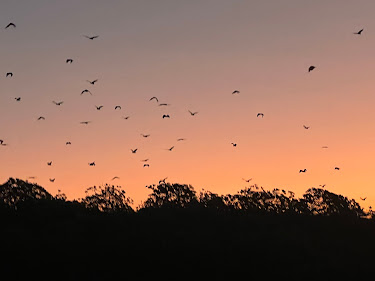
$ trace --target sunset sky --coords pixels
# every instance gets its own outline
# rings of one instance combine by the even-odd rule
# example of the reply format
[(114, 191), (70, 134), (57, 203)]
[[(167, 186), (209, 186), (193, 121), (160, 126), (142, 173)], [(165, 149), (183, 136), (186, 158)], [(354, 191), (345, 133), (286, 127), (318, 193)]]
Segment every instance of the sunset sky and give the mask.
[[(254, 178), (250, 183), (260, 185), (267, 189), (280, 188), (295, 191), (299, 197), (308, 188), (326, 184), (326, 189), (355, 199), (366, 207), (375, 201), (374, 159), (375, 155), (375, 30), (375, 1), (319, 0), (315, 1), (299, 0), (185, 0), (109, 0), (105, 1), (49, 0), (2, 0), (0, 6), (0, 137), (8, 146), (0, 146), (0, 184), (12, 176), (26, 180), (30, 176), (54, 195), (59, 188), (71, 199), (83, 197), (85, 188), (106, 183), (121, 185), (137, 205), (150, 194), (146, 187), (168, 176), (168, 181), (193, 185), (197, 191), (204, 189), (221, 194), (234, 193), (247, 185), (242, 178)], [(149, 101), (154, 96), (171, 106), (159, 106), (155, 100)], [(151, 167), (144, 167), (141, 160), (147, 158)], [(5, 28), (9, 22), (16, 23), (16, 28)], [(90, 41), (82, 35), (100, 36)], [(317, 67), (311, 73), (307, 71), (310, 64)], [(91, 86), (86, 80), (100, 79)], [(88, 88), (93, 95), (79, 93)], [(65, 101), (61, 106), (54, 105), (53, 101)], [(6, 72), (13, 72), (13, 78), (5, 77)], [(188, 110), (200, 112), (192, 117)], [(162, 119), (162, 114), (169, 114), (171, 118)], [(352, 34), (364, 28), (362, 35)], [(115, 105), (123, 106), (121, 110), (114, 110)], [(264, 118), (256, 117), (259, 112), (264, 113)], [(140, 134), (150, 134), (150, 138), (143, 138)], [(73, 59), (72, 65), (65, 62), (69, 58)], [(241, 94), (233, 95), (233, 90), (239, 90)], [(307, 173), (299, 173), (299, 169), (307, 169)], [(104, 107), (98, 112), (94, 105)], [(36, 121), (39, 116), (44, 116), (45, 120)], [(81, 121), (92, 121), (82, 126)], [(88, 166), (95, 160), (96, 167)], [(110, 181), (116, 175), (120, 180)], [(358, 197), (367, 197), (365, 203)], [(307, 131), (302, 125), (311, 126)], [(177, 142), (178, 137), (187, 139)]]

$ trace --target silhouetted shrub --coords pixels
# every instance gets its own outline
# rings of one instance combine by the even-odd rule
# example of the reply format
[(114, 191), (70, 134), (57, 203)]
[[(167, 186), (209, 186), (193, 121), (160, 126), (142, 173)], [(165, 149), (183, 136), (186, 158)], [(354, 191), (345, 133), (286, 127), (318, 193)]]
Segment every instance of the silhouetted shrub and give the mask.
[(198, 206), (198, 201), (195, 190), (191, 185), (181, 184), (174, 184), (161, 182), (157, 185), (151, 185), (146, 188), (152, 189), (152, 192), (147, 199), (140, 208), (184, 208)]
[(132, 207), (129, 205), (133, 203), (133, 200), (126, 196), (126, 192), (120, 186), (116, 186), (105, 184), (105, 187), (99, 186), (98, 187), (94, 186), (89, 188), (84, 192), (88, 195), (81, 200), (82, 204), (87, 208), (91, 210), (97, 210), (101, 212), (109, 212), (107, 213), (119, 212), (132, 213), (133, 211)]

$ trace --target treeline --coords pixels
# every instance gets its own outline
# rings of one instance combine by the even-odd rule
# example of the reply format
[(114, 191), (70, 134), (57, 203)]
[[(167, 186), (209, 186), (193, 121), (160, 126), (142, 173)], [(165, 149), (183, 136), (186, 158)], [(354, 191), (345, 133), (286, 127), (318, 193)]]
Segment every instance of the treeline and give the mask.
[(255, 185), (241, 190), (235, 194), (220, 195), (206, 190), (197, 193), (191, 185), (163, 182), (148, 186), (150, 193), (146, 201), (135, 208), (131, 206), (133, 202), (121, 187), (108, 184), (88, 188), (85, 192), (86, 196), (77, 200), (69, 201), (64, 193), (60, 192), (54, 197), (39, 185), (18, 179), (11, 178), (0, 186), (0, 208), (9, 212), (27, 210), (38, 207), (61, 208), (70, 208), (83, 211), (120, 214), (145, 213), (158, 209), (162, 210), (181, 209), (195, 211), (205, 210), (221, 214), (274, 214), (360, 217), (374, 218), (371, 208), (367, 212), (353, 199), (318, 188), (311, 188), (306, 191), (301, 198), (296, 198), (294, 192), (276, 188), (269, 191)]

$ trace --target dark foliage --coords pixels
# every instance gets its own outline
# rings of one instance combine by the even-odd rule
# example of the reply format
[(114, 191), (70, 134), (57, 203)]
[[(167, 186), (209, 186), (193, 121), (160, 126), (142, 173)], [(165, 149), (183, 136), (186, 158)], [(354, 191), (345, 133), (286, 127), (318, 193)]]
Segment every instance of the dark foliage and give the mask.
[(220, 195), (204, 190), (197, 195), (192, 186), (162, 182), (148, 187), (151, 192), (148, 198), (135, 213), (131, 207), (132, 201), (121, 188), (109, 185), (88, 188), (85, 198), (69, 202), (63, 192), (53, 196), (39, 186), (20, 180), (11, 179), (0, 187), (0, 230), (1, 252), (4, 258), (0, 264), (3, 280), (47, 279), (52, 280), (121, 280), (131, 278), (171, 278), (175, 279), (194, 278), (241, 278), (265, 280), (285, 278), (289, 280), (330, 279), (337, 280), (340, 276), (360, 278), (361, 274), (368, 274), (374, 262), (373, 253), (375, 249), (375, 222), (371, 219), (363, 219), (364, 215), (372, 216), (373, 212), (366, 213), (355, 200), (320, 189), (311, 188), (300, 198), (296, 198), (293, 192), (276, 189), (269, 191), (255, 185), (244, 189), (235, 194)]

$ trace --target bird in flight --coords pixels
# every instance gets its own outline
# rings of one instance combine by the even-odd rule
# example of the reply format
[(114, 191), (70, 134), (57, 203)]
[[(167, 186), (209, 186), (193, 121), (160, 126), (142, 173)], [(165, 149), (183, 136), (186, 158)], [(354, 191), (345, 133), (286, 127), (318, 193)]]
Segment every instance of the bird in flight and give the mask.
[(360, 34), (362, 33), (364, 29), (359, 30), (358, 32), (354, 32), (354, 34), (358, 35), (362, 35)]
[(96, 79), (92, 81), (88, 80), (85, 81), (89, 82), (92, 86), (93, 85), (99, 80), (97, 79)]
[(55, 178), (51, 179), (52, 178), (48, 179), (51, 181), (49, 182), (54, 182), (55, 180)]
[(327, 146), (322, 146), (323, 149), (327, 149), (329, 147)]
[(231, 93), (234, 94), (239, 94), (241, 92), (239, 90), (235, 90)]
[(95, 106), (97, 110), (101, 110), (103, 107), (103, 105), (99, 105), (101, 106)]
[(174, 148), (174, 146), (171, 147), (166, 150), (172, 151)]
[(360, 198), (361, 200), (365, 201), (367, 197), (362, 198), (361, 196)]
[(46, 163), (48, 164), (46, 165), (51, 166), (52, 165), (52, 161)]
[(4, 140), (0, 140), (0, 145), (4, 146), (8, 146), (6, 145), (8, 144), (4, 143)]
[(98, 35), (94, 36), (90, 36), (84, 35), (84, 37), (89, 38), (87, 39), (93, 40), (99, 37)]
[(308, 68), (308, 72), (310, 72), (316, 68), (315, 66), (311, 66)]
[(149, 167), (151, 165), (147, 164), (144, 164), (143, 167)]
[(95, 166), (95, 164), (96, 166), (95, 161), (87, 164), (90, 166)]
[(45, 117), (41, 116), (36, 120), (45, 120)]
[(127, 117), (121, 117), (126, 120), (130, 118), (130, 116), (125, 116)]
[(58, 106), (62, 105), (63, 103), (63, 101), (57, 102), (53, 101), (54, 104)]
[(171, 105), (166, 103), (163, 103), (159, 104), (159, 106), (167, 106)]
[(199, 113), (197, 112), (192, 112), (189, 110), (188, 110), (192, 117), (193, 116), (197, 114)]
[(340, 168), (338, 167), (333, 168), (336, 170), (340, 170)]
[(87, 125), (92, 121), (84, 121), (80, 122), (80, 124), (84, 124)]
[(299, 173), (303, 172), (304, 173), (308, 170), (306, 169), (301, 170), (303, 169), (299, 170)]
[(115, 105), (115, 110), (118, 109), (122, 110), (121, 109), (121, 106), (117, 105), (116, 107)]
[(233, 147), (236, 147), (237, 145), (237, 143), (231, 143)]
[(10, 27), (16, 28), (16, 25), (15, 24), (11, 22), (12, 23), (10, 23), (4, 28), (6, 29)]
[(87, 89), (86, 89), (82, 91), (81, 94), (81, 95), (85, 93), (89, 93), (91, 95), (93, 94)]
[(141, 134), (141, 136), (143, 136), (145, 138), (149, 137), (151, 135), (149, 134)]
[(71, 145), (71, 142), (69, 141), (65, 143), (67, 144), (65, 145)]
[(310, 127), (311, 126), (307, 126), (303, 125), (304, 129), (309, 129)]
[(8, 76), (13, 77), (13, 73), (11, 72), (7, 72), (6, 75), (7, 78)]
[(73, 61), (73, 59), (69, 59), (71, 58), (67, 59), (66, 58), (66, 63), (67, 63), (71, 64)]
[(259, 113), (258, 112), (257, 117), (261, 116), (263, 119), (264, 115), (263, 113)]
[(145, 159), (141, 160), (141, 162), (146, 162), (150, 160), (148, 159)]
[(170, 118), (170, 116), (168, 115), (164, 115), (162, 116), (163, 120), (165, 118)]
[(326, 185), (327, 184), (322, 184), (324, 185), (318, 185), (323, 188), (326, 186)]
[(158, 98), (157, 97), (153, 97), (148, 100), (151, 101), (155, 99), (156, 101), (157, 102), (158, 102)]
[(134, 149), (130, 149), (132, 153), (136, 153), (138, 149), (136, 148), (137, 149), (132, 150)]
[(15, 100), (17, 101), (21, 101), (21, 97), (16, 97)]
[(242, 178), (245, 182), (249, 183), (252, 179), (253, 178), (247, 179)]
[(120, 179), (118, 178), (120, 177), (116, 176), (111, 179), (112, 181), (116, 179)]
[(187, 139), (184, 138), (181, 138), (177, 139), (177, 141), (183, 141)]

